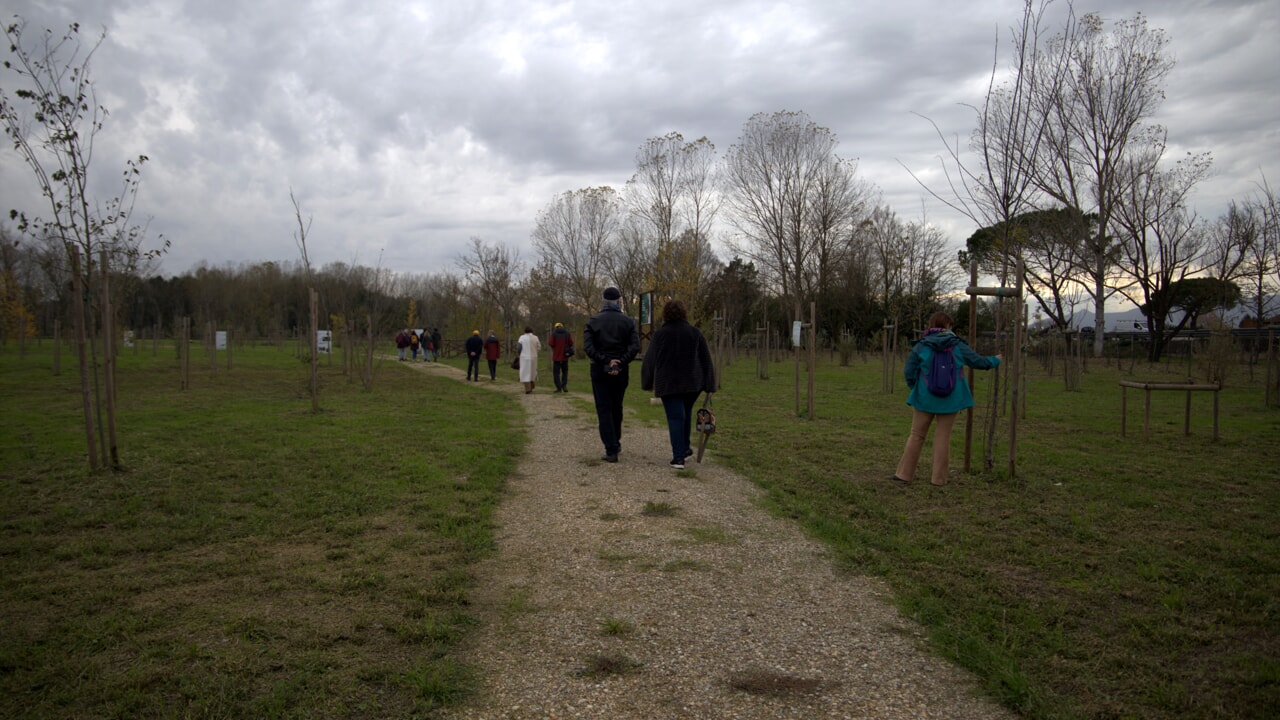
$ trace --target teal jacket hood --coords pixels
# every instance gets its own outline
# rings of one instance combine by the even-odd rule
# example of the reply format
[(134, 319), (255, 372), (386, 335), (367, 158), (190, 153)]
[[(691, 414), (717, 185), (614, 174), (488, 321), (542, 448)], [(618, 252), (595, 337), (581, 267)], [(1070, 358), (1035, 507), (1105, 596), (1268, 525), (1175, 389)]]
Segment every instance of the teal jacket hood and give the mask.
[[(911, 391), (906, 403), (918, 410), (934, 414), (951, 414), (974, 406), (974, 399), (962, 368), (966, 366), (983, 370), (998, 367), (1000, 360), (994, 356), (983, 356), (973, 351), (966, 342), (949, 330), (927, 334), (915, 343), (904, 367), (904, 378)], [(934, 351), (951, 348), (956, 359), (955, 370), (957, 374), (954, 391), (948, 396), (944, 397), (935, 396), (927, 390), (923, 377), (930, 369)]]

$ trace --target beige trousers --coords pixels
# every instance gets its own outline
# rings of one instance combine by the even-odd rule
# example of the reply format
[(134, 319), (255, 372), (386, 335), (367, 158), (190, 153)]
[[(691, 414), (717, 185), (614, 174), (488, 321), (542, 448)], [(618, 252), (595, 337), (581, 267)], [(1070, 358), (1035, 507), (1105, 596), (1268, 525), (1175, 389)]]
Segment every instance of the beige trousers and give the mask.
[(931, 482), (935, 485), (943, 485), (947, 483), (951, 433), (957, 414), (933, 414), (913, 409), (913, 419), (910, 434), (896, 472), (896, 477), (908, 481), (913, 480), (917, 466), (927, 435), (930, 423), (936, 420), (932, 458), (932, 471)]

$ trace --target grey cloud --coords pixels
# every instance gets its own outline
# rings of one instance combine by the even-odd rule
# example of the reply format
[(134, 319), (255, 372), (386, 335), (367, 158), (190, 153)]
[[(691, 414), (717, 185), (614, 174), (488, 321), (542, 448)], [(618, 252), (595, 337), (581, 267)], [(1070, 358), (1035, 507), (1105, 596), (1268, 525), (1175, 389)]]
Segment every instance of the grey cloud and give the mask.
[[(945, 137), (967, 144), (973, 114), (959, 103), (977, 103), (992, 63), (993, 42), (1006, 44), (1020, 4), (1017, 0), (984, 0), (959, 6), (939, 0), (885, 3), (809, 0), (795, 3), (665, 0), (533, 4), (518, 0), (407, 0), (401, 3), (219, 0), (25, 0), (16, 11), (56, 27), (73, 18), (111, 31), (93, 72), (115, 101), (99, 159), (107, 175), (132, 152), (151, 155), (139, 208), (174, 242), (165, 270), (182, 273), (193, 263), (290, 259), (296, 254), (288, 189), (293, 186), (314, 218), (318, 260), (376, 262), (379, 251), (404, 266), (446, 268), (472, 235), (525, 250), (536, 213), (556, 192), (604, 184), (620, 186), (634, 173), (634, 152), (646, 139), (673, 131), (729, 149), (752, 114), (799, 109), (837, 134), (841, 156), (860, 158), (860, 169), (904, 215), (917, 216), (924, 191), (898, 164), (928, 173), (943, 143), (920, 114), (937, 122)], [(1273, 3), (1134, 0), (1106, 11), (1111, 20), (1147, 12), (1152, 25), (1168, 29), (1178, 61), (1160, 119), (1178, 149), (1214, 151), (1220, 173), (1204, 193), (1206, 214), (1257, 179), (1259, 166), (1280, 174), (1279, 111), (1274, 69), (1280, 63)], [(952, 224), (957, 242), (967, 233), (964, 222), (927, 200), (931, 219)], [(13, 199), (20, 176), (6, 160), (0, 190)], [(165, 126), (165, 102), (190, 119), (191, 128)]]

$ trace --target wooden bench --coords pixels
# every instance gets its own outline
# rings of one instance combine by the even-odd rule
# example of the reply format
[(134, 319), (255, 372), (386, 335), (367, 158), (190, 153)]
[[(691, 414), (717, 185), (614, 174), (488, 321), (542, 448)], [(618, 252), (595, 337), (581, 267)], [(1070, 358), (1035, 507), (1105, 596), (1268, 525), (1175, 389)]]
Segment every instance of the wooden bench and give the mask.
[(1126, 435), (1127, 405), (1127, 388), (1134, 388), (1145, 390), (1144, 419), (1144, 439), (1149, 438), (1151, 402), (1151, 392), (1161, 390), (1186, 391), (1186, 398), (1184, 424), (1184, 436), (1190, 436), (1191, 393), (1195, 391), (1213, 391), (1213, 440), (1217, 442), (1219, 435), (1219, 398), (1220, 384), (1171, 383), (1143, 382), (1122, 380), (1118, 383), (1122, 388), (1121, 423), (1122, 437)]

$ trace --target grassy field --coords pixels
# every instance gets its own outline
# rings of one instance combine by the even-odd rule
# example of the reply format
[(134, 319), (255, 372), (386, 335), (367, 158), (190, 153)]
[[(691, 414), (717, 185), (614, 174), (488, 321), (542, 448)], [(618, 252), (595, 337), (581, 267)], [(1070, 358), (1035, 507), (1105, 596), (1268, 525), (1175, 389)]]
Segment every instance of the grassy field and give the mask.
[(518, 412), (503, 397), (386, 364), (370, 393), (332, 367), (322, 368), (321, 412), (312, 414), (305, 367), (290, 351), (237, 350), (233, 369), (211, 373), (193, 357), (192, 389), (182, 392), (171, 345), (158, 358), (124, 353), (119, 374), (119, 438), (125, 472), (88, 477), (76, 374), (64, 352), (62, 376), (53, 377), (47, 342), (44, 350), (20, 361), (11, 350), (0, 355), (0, 542), (0, 718), (274, 718), (319, 717), (401, 718), (422, 715), (465, 692), (473, 681), (450, 653), (474, 622), (466, 610), (474, 563), (492, 544), (489, 516), (522, 447)]
[[(1190, 437), (1183, 436), (1184, 392), (1153, 393), (1151, 439), (1142, 440), (1142, 394), (1129, 390), (1129, 436), (1120, 438), (1120, 379), (1183, 382), (1186, 367), (1114, 368), (1094, 366), (1084, 376), (1084, 392), (1064, 393), (1061, 380), (1034, 366), (1026, 420), (1019, 425), (1017, 478), (1007, 477), (1007, 421), (1000, 419), (993, 473), (960, 476), (941, 489), (928, 484), (928, 451), (913, 485), (903, 488), (890, 481), (911, 422), (901, 379), (894, 394), (882, 393), (878, 360), (854, 360), (851, 367), (819, 366), (815, 420), (795, 419), (793, 367), (775, 363), (768, 381), (756, 380), (754, 359), (729, 366), (716, 402), (720, 429), (712, 440), (714, 452), (767, 489), (771, 508), (800, 522), (855, 570), (888, 578), (904, 611), (926, 625), (938, 650), (978, 674), (991, 694), (1030, 718), (1273, 718), (1280, 699), (1280, 411), (1264, 409), (1261, 383), (1248, 383), (1241, 372), (1221, 394), (1221, 441), (1212, 442), (1211, 393), (1195, 393)], [(952, 454), (952, 471), (962, 467), (963, 427), (958, 423)], [(975, 431), (973, 467), (982, 468), (982, 437)], [(975, 412), (975, 427), (984, 427), (986, 409)], [(979, 398), (991, 375), (979, 374)]]
[[(523, 446), (518, 405), (507, 397), (385, 362), (370, 393), (332, 367), (323, 367), (321, 413), (311, 413), (304, 366), (289, 349), (241, 350), (231, 371), (192, 360), (192, 389), (181, 392), (171, 349), (120, 357), (121, 473), (87, 476), (76, 380), (64, 353), (62, 376), (51, 375), (48, 344), (23, 360), (10, 347), (0, 353), (0, 717), (251, 718), (429, 716), (433, 708), (464, 696), (476, 681), (452, 654), (474, 623), (466, 605), (475, 561), (491, 548), (490, 514)], [(1119, 438), (1119, 379), (1179, 380), (1182, 367), (1091, 368), (1077, 394), (1037, 369), (1019, 436), (1018, 478), (1005, 475), (1005, 422), (997, 438), (996, 473), (956, 476), (945, 489), (927, 484), (927, 452), (916, 483), (904, 488), (889, 482), (910, 422), (904, 389), (885, 394), (875, 361), (819, 366), (816, 420), (796, 419), (790, 363), (773, 364), (771, 381), (755, 380), (752, 359), (727, 366), (709, 451), (765, 487), (771, 510), (795, 519), (854, 571), (887, 578), (903, 610), (926, 626), (939, 651), (974, 671), (993, 695), (1030, 718), (1265, 718), (1280, 704), (1280, 495), (1274, 450), (1280, 446), (1280, 411), (1263, 409), (1261, 388), (1240, 376), (1222, 393), (1221, 440), (1211, 441), (1210, 394), (1194, 396), (1191, 437), (1182, 436), (1182, 393), (1155, 395), (1151, 440), (1142, 441), (1140, 396), (1130, 394), (1130, 435)], [(627, 399), (641, 422), (662, 422), (637, 385)], [(574, 362), (571, 388), (587, 391), (585, 364)], [(959, 470), (963, 436), (957, 427), (952, 469)], [(981, 467), (981, 436), (975, 438), (975, 466)]]

